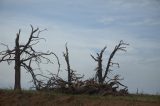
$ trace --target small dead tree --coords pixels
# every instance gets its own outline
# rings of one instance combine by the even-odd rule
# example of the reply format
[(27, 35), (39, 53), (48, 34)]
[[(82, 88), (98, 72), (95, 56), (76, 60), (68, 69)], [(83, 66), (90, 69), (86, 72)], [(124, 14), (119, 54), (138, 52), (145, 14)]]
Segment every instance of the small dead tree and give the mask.
[(69, 54), (67, 44), (66, 42), (65, 46), (66, 52), (63, 52), (63, 55), (65, 59), (67, 65), (68, 77), (68, 84), (70, 88), (72, 81), (71, 83), (72, 76), (71, 75), (72, 71), (70, 67), (69, 58)]
[(126, 46), (130, 45), (129, 44), (124, 42), (125, 41), (121, 40), (118, 45), (116, 45), (114, 49), (110, 55), (108, 61), (107, 65), (103, 78), (103, 82), (104, 82), (109, 72), (113, 70), (110, 69), (110, 66), (117, 65), (119, 68), (119, 63), (113, 62), (112, 60), (115, 55), (118, 51), (122, 51), (126, 52)]
[(103, 54), (105, 50), (107, 47), (106, 46), (99, 52), (101, 53), (97, 53), (97, 57), (94, 57), (92, 54), (91, 56), (98, 64), (97, 68), (95, 69), (97, 70), (96, 75), (98, 78), (98, 82), (101, 84), (103, 84), (108, 74), (111, 70), (110, 67), (114, 65), (117, 65), (119, 68), (119, 63), (116, 63), (112, 61), (113, 57), (115, 56), (116, 52), (120, 50), (121, 51), (127, 51), (125, 49), (127, 45), (130, 45), (128, 44), (123, 42), (123, 40), (121, 40), (118, 45), (116, 45), (114, 49), (110, 55), (108, 61), (104, 74), (103, 76), (102, 60), (103, 62), (102, 57), (103, 59)]
[(39, 30), (39, 28), (34, 29), (32, 25), (31, 26), (31, 32), (29, 37), (26, 43), (24, 44), (20, 44), (20, 36), (21, 30), (18, 31), (15, 41), (15, 48), (11, 49), (10, 50), (8, 46), (2, 43), (0, 44), (4, 46), (8, 49), (7, 50), (1, 51), (0, 54), (0, 62), (4, 62), (6, 61), (10, 66), (10, 63), (14, 61), (15, 63), (15, 68), (14, 66), (15, 72), (15, 79), (14, 90), (21, 90), (21, 68), (23, 68), (27, 70), (32, 76), (34, 85), (36, 86), (36, 89), (39, 89), (39, 86), (38, 86), (40, 82), (38, 81), (34, 72), (35, 69), (32, 68), (32, 63), (35, 63), (38, 67), (39, 69), (40, 63), (42, 63), (44, 61), (47, 63), (52, 63), (52, 61), (46, 57), (46, 56), (54, 54), (55, 55), (54, 53), (48, 51), (46, 52), (42, 52), (36, 51), (33, 47), (39, 43), (41, 39), (45, 40), (45, 39), (40, 37), (40, 33), (47, 29), (41, 30)]
[(72, 87), (74, 88), (74, 83), (76, 86), (76, 83), (78, 83), (80, 79), (81, 79), (85, 76), (83, 75), (81, 76), (80, 74), (76, 74), (76, 71), (70, 68), (69, 55), (67, 44), (66, 42), (65, 47), (66, 51), (62, 53), (64, 54), (63, 55), (65, 59), (67, 66), (68, 78), (68, 82), (69, 88)]
[(96, 76), (98, 79), (98, 81), (101, 85), (103, 83), (103, 79), (102, 72), (103, 71), (102, 64), (102, 60), (103, 54), (105, 50), (107, 47), (105, 46), (101, 51), (100, 53), (97, 53), (97, 57), (95, 58), (92, 54), (91, 56), (98, 64), (97, 69), (96, 67), (97, 73), (96, 71)]

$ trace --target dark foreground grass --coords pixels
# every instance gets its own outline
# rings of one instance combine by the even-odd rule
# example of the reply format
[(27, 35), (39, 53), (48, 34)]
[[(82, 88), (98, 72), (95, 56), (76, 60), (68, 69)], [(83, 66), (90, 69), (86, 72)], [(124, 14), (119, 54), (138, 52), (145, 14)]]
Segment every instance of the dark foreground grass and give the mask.
[(127, 96), (115, 96), (109, 95), (105, 96), (95, 95), (77, 95), (65, 94), (54, 92), (41, 92), (29, 90), (23, 90), (22, 92), (10, 90), (0, 90), (0, 106), (160, 106), (160, 96), (158, 95), (136, 95), (132, 94)]

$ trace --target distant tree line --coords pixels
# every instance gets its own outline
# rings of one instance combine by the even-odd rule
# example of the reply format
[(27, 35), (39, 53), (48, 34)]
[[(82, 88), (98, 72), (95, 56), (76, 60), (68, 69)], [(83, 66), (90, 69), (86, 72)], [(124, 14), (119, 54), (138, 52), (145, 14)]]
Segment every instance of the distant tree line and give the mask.
[[(71, 68), (70, 61), (69, 50), (66, 42), (65, 48), (65, 52), (63, 52), (63, 56), (66, 62), (68, 79), (66, 80), (65, 80), (59, 76), (60, 68), (61, 67), (60, 62), (58, 57), (55, 53), (50, 51), (44, 52), (37, 51), (34, 47), (42, 40), (46, 40), (47, 39), (43, 38), (40, 37), (40, 33), (46, 29), (42, 30), (38, 28), (35, 29), (31, 24), (31, 32), (28, 39), (25, 44), (20, 44), (20, 38), (21, 30), (17, 33), (15, 41), (15, 47), (11, 49), (10, 50), (9, 46), (3, 43), (0, 43), (1, 45), (6, 47), (6, 50), (2, 51), (0, 51), (0, 63), (3, 62), (7, 62), (9, 66), (13, 61), (14, 63), (15, 77), (14, 90), (22, 91), (21, 90), (21, 69), (23, 68), (28, 72), (30, 73), (32, 77), (32, 81), (36, 90), (46, 90), (66, 93), (81, 94), (98, 94), (105, 95), (110, 94), (123, 95), (128, 94), (128, 87), (119, 82), (124, 79), (119, 77), (121, 76), (117, 74), (112, 78), (111, 77), (110, 79), (108, 74), (112, 72), (113, 71), (111, 67), (115, 66), (120, 67), (119, 63), (113, 61), (114, 56), (115, 56), (118, 51), (125, 51), (126, 53), (126, 48), (129, 44), (125, 43), (122, 39), (115, 47), (109, 56), (109, 57), (106, 64), (105, 62), (105, 68), (102, 67), (104, 63), (103, 64), (103, 59), (104, 53), (107, 48), (106, 46), (98, 53), (96, 53), (96, 56), (92, 55), (90, 55), (93, 60), (97, 63), (95, 77), (85, 80), (83, 80), (84, 76), (84, 75), (77, 74), (77, 72)], [(58, 64), (58, 68), (57, 73), (58, 74), (50, 73), (50, 76), (46, 76), (42, 74), (38, 73), (39, 74), (35, 73), (36, 69), (41, 69), (40, 67), (42, 63), (53, 64), (53, 63), (48, 56), (52, 56), (53, 55), (56, 59)], [(37, 65), (37, 66), (39, 68), (34, 69), (32, 64)], [(124, 87), (121, 89), (119, 89), (119, 86)], [(41, 79), (45, 77), (45, 81)]]

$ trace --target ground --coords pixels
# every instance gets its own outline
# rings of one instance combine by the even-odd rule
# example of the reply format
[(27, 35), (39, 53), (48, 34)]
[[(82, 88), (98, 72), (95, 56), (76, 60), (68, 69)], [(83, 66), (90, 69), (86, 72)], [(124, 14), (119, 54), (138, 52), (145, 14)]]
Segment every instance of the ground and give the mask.
[(15, 92), (11, 90), (0, 90), (0, 106), (160, 106), (160, 96), (158, 95), (136, 95), (120, 96), (115, 96), (109, 95), (105, 96), (95, 95), (78, 95), (64, 94), (52, 92), (47, 92), (29, 91)]

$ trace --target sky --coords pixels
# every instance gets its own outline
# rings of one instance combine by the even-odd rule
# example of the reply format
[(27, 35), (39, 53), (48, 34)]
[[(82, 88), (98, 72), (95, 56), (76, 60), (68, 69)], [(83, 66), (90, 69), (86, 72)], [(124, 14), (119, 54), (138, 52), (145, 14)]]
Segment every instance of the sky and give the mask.
[[(120, 74), (124, 79), (122, 83), (128, 86), (129, 92), (135, 93), (138, 87), (139, 92), (143, 93), (156, 94), (160, 94), (160, 71), (159, 67), (160, 63), (160, 0), (0, 0), (0, 42), (8, 44), (10, 48), (14, 48), (14, 41), (17, 33), (20, 28), (22, 30), (20, 39), (22, 44), (24, 44), (29, 36), (31, 30), (30, 25), (31, 23), (35, 28), (46, 29), (48, 30), (41, 33), (42, 37), (46, 38), (47, 42), (43, 41), (36, 47), (37, 50), (44, 51), (50, 50), (56, 53), (60, 59), (61, 65), (61, 75), (65, 79), (67, 74), (65, 70), (66, 66), (63, 56), (63, 52), (65, 49), (65, 44), (67, 41), (68, 45), (70, 58), (71, 68), (76, 70), (78, 72), (76, 73), (85, 74), (85, 79), (93, 77), (95, 73), (96, 63), (90, 56), (90, 54), (96, 55), (105, 45), (107, 48), (103, 58), (104, 62), (104, 69), (109, 55), (120, 40), (130, 44), (127, 48), (127, 52), (118, 52), (115, 56), (113, 60), (115, 62), (119, 62), (120, 68), (115, 67), (113, 72), (108, 75), (112, 76), (116, 74)], [(9, 65), (8, 67), (7, 63), (0, 63), (0, 88), (13, 88), (14, 84), (14, 64)], [(29, 73), (22, 69), (22, 88), (26, 89), (32, 86), (30, 82), (31, 78)], [(57, 68), (56, 59), (55, 64), (41, 67), (56, 74)], [(4, 46), (0, 46), (0, 51), (5, 50)]]

